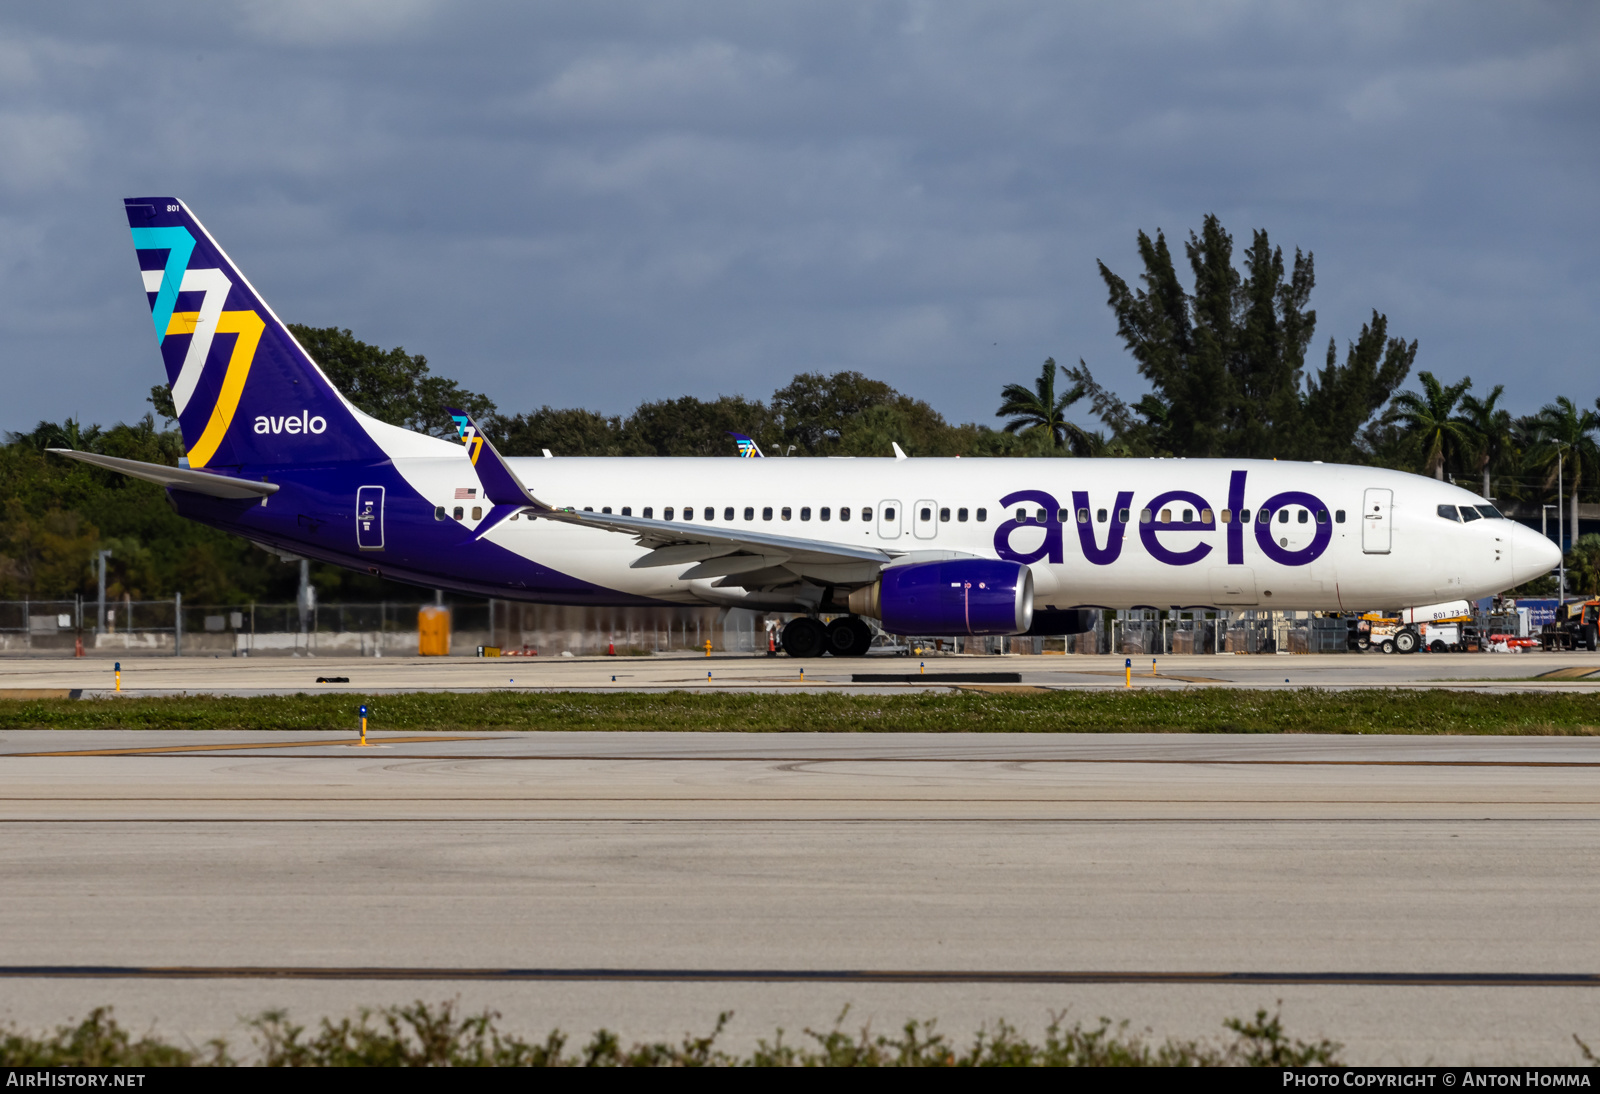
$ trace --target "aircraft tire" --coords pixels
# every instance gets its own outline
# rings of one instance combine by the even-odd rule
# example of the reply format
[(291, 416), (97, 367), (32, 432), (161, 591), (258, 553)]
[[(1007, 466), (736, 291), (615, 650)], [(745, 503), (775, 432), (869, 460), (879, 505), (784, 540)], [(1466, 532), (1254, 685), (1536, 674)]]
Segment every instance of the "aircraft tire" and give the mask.
[(864, 656), (870, 647), (872, 638), (871, 628), (861, 619), (852, 616), (833, 620), (826, 628), (826, 651), (837, 657), (855, 657)]
[(799, 658), (812, 658), (821, 656), (827, 648), (827, 632), (821, 622), (806, 616), (802, 616), (790, 621), (784, 628), (781, 641), (784, 650), (789, 656)]

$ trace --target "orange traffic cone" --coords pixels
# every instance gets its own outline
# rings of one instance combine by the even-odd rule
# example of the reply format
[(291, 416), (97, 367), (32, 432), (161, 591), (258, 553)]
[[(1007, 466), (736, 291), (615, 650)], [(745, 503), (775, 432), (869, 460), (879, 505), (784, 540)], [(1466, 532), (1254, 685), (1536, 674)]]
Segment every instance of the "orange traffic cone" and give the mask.
[(611, 656), (615, 656), (614, 642), (608, 642), (608, 647), (607, 654)]
[(85, 656), (83, 643), (81, 635), (78, 635), (75, 640), (75, 657), (81, 657)]

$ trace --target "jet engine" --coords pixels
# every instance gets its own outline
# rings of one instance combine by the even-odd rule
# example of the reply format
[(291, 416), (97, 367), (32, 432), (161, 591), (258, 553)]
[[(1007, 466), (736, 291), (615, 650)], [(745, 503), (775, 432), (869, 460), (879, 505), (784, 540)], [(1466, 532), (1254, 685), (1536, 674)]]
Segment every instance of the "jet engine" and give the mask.
[(1028, 631), (1033, 619), (1033, 583), (1030, 569), (1019, 562), (963, 558), (886, 567), (876, 582), (851, 593), (848, 602), (851, 612), (879, 619), (886, 632), (905, 635), (1014, 635)]

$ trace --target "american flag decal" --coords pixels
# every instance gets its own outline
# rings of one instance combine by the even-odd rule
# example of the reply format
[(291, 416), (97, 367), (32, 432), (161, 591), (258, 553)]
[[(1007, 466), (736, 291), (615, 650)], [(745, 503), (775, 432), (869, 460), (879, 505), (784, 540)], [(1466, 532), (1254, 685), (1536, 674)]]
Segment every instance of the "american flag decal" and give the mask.
[(454, 496), (456, 500), (468, 499), (472, 499), (476, 497), (476, 488), (466, 487), (457, 487)]

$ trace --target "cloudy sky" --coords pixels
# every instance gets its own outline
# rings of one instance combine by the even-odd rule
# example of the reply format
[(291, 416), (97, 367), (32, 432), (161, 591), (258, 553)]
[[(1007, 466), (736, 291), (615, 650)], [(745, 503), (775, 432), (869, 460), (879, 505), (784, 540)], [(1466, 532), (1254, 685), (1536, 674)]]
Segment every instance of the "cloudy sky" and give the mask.
[(436, 368), (516, 411), (547, 404), (624, 412), (645, 398), (731, 393), (763, 397), (798, 371), (855, 368), (927, 399), (952, 419), (991, 421), (1001, 383), (1032, 377), (1044, 356), (1086, 360), (1111, 387), (1135, 397), (1144, 387), (1117, 341), (1095, 260), (1133, 277), (1138, 229), (1182, 237), (1212, 211), (1242, 240), (1256, 227), (1317, 257), (1318, 358), (1330, 335), (1343, 346), (1375, 307), (1420, 348), (1417, 368), (1507, 387), (1512, 409), (1525, 412), (1564, 392), (1590, 405), (1599, 392), (1600, 6), (1589, 4), (1375, 2), (849, 3), (438, 3), (431, 0), (312, 0), (115, 4), (53, 0), (0, 13), (0, 349), (9, 393), (0, 429), (71, 415), (102, 423), (137, 416), (161, 371), (119, 199), (136, 194), (185, 198), (282, 317), (425, 353)]

